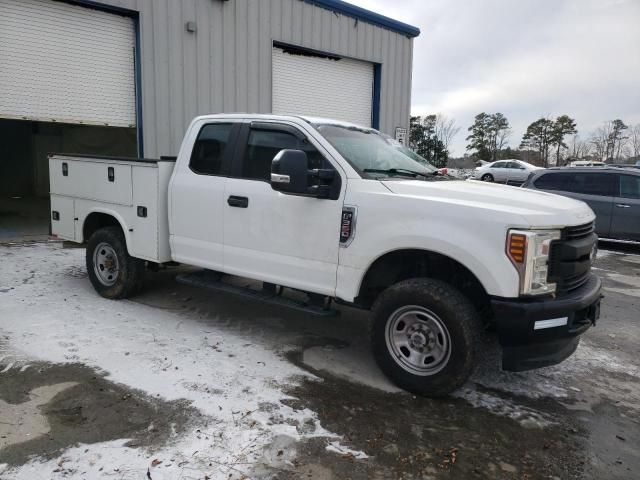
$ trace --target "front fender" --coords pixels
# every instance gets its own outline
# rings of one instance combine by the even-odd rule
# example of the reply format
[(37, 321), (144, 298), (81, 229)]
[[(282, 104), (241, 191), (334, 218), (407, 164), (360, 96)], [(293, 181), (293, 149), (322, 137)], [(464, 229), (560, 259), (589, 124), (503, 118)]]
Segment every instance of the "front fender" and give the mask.
[(519, 276), (504, 252), (506, 233), (509, 226), (497, 218), (486, 218), (479, 222), (457, 220), (452, 218), (444, 219), (436, 212), (423, 212), (418, 219), (410, 221), (400, 215), (379, 215), (387, 221), (380, 221), (372, 216), (362, 215), (361, 208), (354, 240), (348, 247), (340, 249), (337, 288), (337, 296), (350, 302), (358, 295), (365, 275), (374, 262), (385, 254), (400, 250), (417, 250), (433, 252), (449, 257), (466, 267), (480, 282), (488, 294), (503, 297), (517, 297), (519, 288)]

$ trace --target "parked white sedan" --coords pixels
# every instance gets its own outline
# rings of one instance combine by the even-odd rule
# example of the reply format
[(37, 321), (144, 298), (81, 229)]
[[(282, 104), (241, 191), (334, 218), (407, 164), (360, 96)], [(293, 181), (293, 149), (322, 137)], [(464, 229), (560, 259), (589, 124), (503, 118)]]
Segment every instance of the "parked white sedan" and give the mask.
[(502, 160), (486, 164), (475, 169), (473, 174), (473, 178), (489, 182), (505, 182), (522, 183), (527, 179), (530, 173), (541, 168), (523, 161), (512, 159), (514, 160)]

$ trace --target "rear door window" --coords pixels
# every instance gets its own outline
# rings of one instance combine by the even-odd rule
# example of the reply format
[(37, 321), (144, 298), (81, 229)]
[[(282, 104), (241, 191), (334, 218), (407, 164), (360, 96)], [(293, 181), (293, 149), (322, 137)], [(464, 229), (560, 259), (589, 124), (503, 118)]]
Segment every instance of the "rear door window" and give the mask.
[(626, 175), (619, 175), (620, 183), (620, 197), (625, 198), (640, 199), (640, 176)]
[(572, 180), (567, 184), (566, 189), (568, 191), (587, 195), (602, 196), (614, 196), (615, 175), (606, 173), (576, 172), (573, 176)]

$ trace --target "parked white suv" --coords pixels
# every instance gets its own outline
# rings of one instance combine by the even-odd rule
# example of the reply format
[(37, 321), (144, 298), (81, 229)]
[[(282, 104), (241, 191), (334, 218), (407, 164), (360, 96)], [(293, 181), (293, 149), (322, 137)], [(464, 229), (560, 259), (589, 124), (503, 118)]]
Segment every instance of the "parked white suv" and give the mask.
[[(332, 315), (331, 301), (372, 311), (372, 341), (376, 359), (384, 372), (401, 387), (423, 395), (441, 396), (464, 384), (475, 364), (479, 334), (486, 326), (494, 325), (503, 346), (503, 368), (519, 371), (558, 363), (576, 350), (581, 334), (598, 319), (601, 283), (590, 271), (596, 237), (593, 231), (594, 213), (582, 202), (546, 193), (450, 179), (419, 164), (395, 148), (375, 130), (332, 120), (285, 116), (236, 114), (198, 117), (189, 125), (177, 161), (68, 156), (50, 157), (52, 232), (62, 239), (86, 243), (86, 261), (89, 278), (100, 295), (114, 299), (129, 297), (142, 287), (146, 269), (176, 262), (202, 267), (204, 271), (181, 277), (183, 282), (298, 309), (309, 314)], [(261, 281), (262, 289), (244, 289), (224, 280), (231, 274)], [(308, 294), (302, 302), (299, 291)]]
[(541, 168), (519, 160), (502, 160), (489, 163), (475, 169), (472, 178), (488, 182), (517, 183), (523, 183), (528, 178), (529, 174)]

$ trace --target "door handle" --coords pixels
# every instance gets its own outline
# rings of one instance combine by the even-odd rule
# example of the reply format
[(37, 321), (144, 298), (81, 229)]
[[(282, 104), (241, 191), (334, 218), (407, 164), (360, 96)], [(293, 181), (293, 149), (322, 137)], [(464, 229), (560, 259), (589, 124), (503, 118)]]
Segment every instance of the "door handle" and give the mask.
[(621, 208), (630, 208), (631, 206), (627, 204), (616, 204), (616, 207)]
[(230, 195), (232, 196), (229, 196), (227, 202), (229, 206), (234, 207), (243, 208), (247, 208), (248, 206), (249, 200), (247, 197)]

